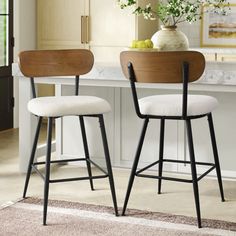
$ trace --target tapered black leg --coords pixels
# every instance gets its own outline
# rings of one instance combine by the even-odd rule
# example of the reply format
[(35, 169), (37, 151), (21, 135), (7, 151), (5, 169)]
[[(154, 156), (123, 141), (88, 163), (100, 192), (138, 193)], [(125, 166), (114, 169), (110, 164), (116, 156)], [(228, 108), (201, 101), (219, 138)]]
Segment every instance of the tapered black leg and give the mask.
[(86, 133), (85, 128), (83, 116), (79, 116), (81, 129), (82, 136), (84, 149), (86, 161), (87, 166), (88, 174), (90, 178), (90, 185), (92, 192), (94, 189), (92, 177), (91, 165), (89, 161), (90, 157), (89, 152), (87, 141)]
[(131, 172), (130, 176), (127, 190), (126, 195), (122, 212), (122, 215), (125, 215), (125, 213), (127, 206), (131, 190), (133, 185), (134, 179), (136, 172), (140, 156), (144, 140), (145, 135), (147, 128), (147, 127), (149, 120), (147, 117), (144, 121), (144, 122), (141, 134), (138, 145), (136, 152), (135, 157), (131, 171)]
[(224, 196), (223, 186), (222, 181), (220, 165), (219, 160), (217, 147), (215, 135), (213, 121), (211, 112), (208, 116), (208, 120), (210, 133), (212, 145), (214, 157), (215, 164), (219, 187), (222, 201), (224, 202), (225, 201)]
[[(158, 173), (159, 177), (162, 177), (163, 161), (164, 144), (164, 137), (165, 123), (165, 119), (161, 119), (160, 122), (160, 134), (159, 151), (159, 166)], [(162, 193), (161, 192), (161, 189), (162, 179), (159, 179), (158, 182), (158, 194)]]
[(49, 187), (50, 175), (50, 170), (51, 152), (51, 146), (52, 132), (52, 128), (53, 118), (49, 117), (51, 118), (48, 118), (48, 122), (47, 137), (47, 148), (46, 157), (45, 174), (44, 191), (44, 202), (43, 219), (43, 225), (46, 225), (47, 214), (48, 200)]
[(108, 175), (110, 186), (113, 202), (115, 213), (117, 217), (119, 215), (118, 212), (117, 202), (115, 190), (113, 175), (110, 159), (109, 149), (108, 146), (106, 134), (104, 121), (103, 116), (104, 115), (100, 115), (99, 118), (100, 125), (102, 138), (104, 150), (106, 163), (107, 167)]
[(32, 169), (32, 165), (34, 161), (35, 155), (36, 150), (39, 136), (41, 126), (42, 122), (42, 117), (39, 117), (38, 120), (38, 122), (35, 135), (33, 144), (31, 154), (29, 161), (28, 168), (26, 176), (25, 185), (24, 184), (23, 198), (27, 197), (26, 196), (27, 191), (28, 187), (28, 185)]
[(194, 195), (195, 199), (196, 210), (198, 223), (198, 227), (201, 228), (201, 215), (200, 210), (199, 193), (198, 187), (197, 174), (196, 167), (194, 150), (192, 133), (191, 122), (190, 120), (186, 120), (187, 135), (188, 141), (190, 158), (191, 166), (192, 179)]

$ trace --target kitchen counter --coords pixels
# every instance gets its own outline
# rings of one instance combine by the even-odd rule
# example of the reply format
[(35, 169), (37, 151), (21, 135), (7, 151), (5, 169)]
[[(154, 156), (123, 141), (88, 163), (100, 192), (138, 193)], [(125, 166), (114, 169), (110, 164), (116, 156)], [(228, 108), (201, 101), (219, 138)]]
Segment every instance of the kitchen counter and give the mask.
[[(135, 116), (129, 88), (129, 81), (125, 79), (119, 65), (104, 63), (95, 63), (91, 72), (82, 76), (80, 81), (81, 89), (81, 94), (87, 94), (96, 95), (104, 98), (110, 102), (113, 111), (106, 117), (107, 125), (107, 130), (113, 165), (121, 167), (130, 167), (133, 157), (133, 153), (136, 147), (139, 130), (134, 125), (140, 123)], [(236, 111), (235, 107), (236, 95), (236, 86), (233, 84), (219, 84), (207, 83), (203, 76), (197, 83), (189, 84), (189, 90), (193, 93), (202, 93), (212, 95), (218, 98), (221, 104), (221, 108), (216, 111), (216, 133), (220, 134), (219, 152), (223, 154), (223, 175), (229, 177), (236, 177), (236, 158), (232, 162), (231, 158), (236, 156), (236, 150), (232, 140), (236, 140), (236, 136), (232, 130), (236, 130)], [(24, 77), (21, 73), (16, 62), (13, 65), (13, 76), (19, 79), (19, 125), (20, 129), (19, 134), (20, 138), (19, 151), (20, 160), (19, 164), (21, 172), (26, 172), (36, 125), (36, 118), (29, 113), (27, 109), (27, 104), (31, 97), (30, 80)], [(76, 131), (74, 118), (68, 118), (56, 122), (56, 141), (53, 145), (54, 150), (56, 150), (59, 158), (72, 157), (83, 154), (78, 147), (71, 147), (71, 139), (80, 141), (79, 133), (72, 137)], [(187, 158), (184, 127), (182, 123), (176, 121), (176, 123), (170, 123), (170, 130), (167, 129), (166, 153), (178, 159)], [(34, 83), (55, 84), (56, 92), (56, 96), (73, 94), (74, 77), (68, 77), (60, 78), (58, 77), (50, 78), (36, 78)], [(179, 93), (182, 89), (182, 84), (138, 84), (139, 92), (140, 96), (156, 93)], [(99, 133), (91, 134), (91, 127), (95, 127), (94, 121), (87, 121), (88, 130), (91, 147), (91, 154), (94, 159), (102, 160), (102, 152), (93, 143)], [(211, 150), (207, 151), (205, 139), (199, 127), (199, 132), (195, 135), (201, 139), (197, 144), (196, 153), (201, 155), (200, 160), (208, 161), (208, 151), (212, 155)], [(155, 155), (149, 152), (158, 146), (153, 145), (153, 135), (155, 136), (158, 130), (154, 131), (150, 128), (151, 132), (149, 139), (150, 143), (150, 150), (144, 150), (143, 156), (151, 156), (142, 162), (145, 164), (151, 162)], [(178, 164), (177, 166), (171, 165), (167, 167), (168, 170), (182, 172), (188, 172), (188, 168)], [(37, 156), (41, 156), (45, 150), (45, 146), (43, 145), (37, 150)], [(228, 126), (224, 129), (218, 127), (223, 125), (222, 124)], [(212, 67), (219, 66), (216, 62)], [(60, 136), (63, 131), (64, 137)], [(203, 157), (202, 154), (207, 155), (207, 157)], [(177, 144), (174, 143), (176, 137)], [(133, 135), (135, 138), (131, 140)], [(158, 144), (158, 136), (156, 141)]]

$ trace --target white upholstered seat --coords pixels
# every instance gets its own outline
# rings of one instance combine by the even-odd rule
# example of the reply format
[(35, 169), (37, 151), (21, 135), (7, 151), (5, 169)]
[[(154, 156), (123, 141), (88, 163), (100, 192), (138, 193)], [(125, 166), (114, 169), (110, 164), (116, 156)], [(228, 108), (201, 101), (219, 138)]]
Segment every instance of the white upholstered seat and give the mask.
[[(150, 96), (139, 99), (139, 102), (140, 112), (145, 115), (168, 116), (182, 116), (182, 101), (183, 97), (182, 94), (173, 94), (169, 95), (160, 95)], [(188, 102), (187, 114), (188, 116), (192, 116), (206, 114), (211, 112), (218, 106), (218, 102), (216, 98), (210, 96), (200, 95), (188, 95), (188, 97), (187, 104)]]
[(93, 96), (63, 96), (59, 97), (41, 97), (35, 98), (29, 101), (28, 106), (28, 110), (32, 113), (38, 116), (45, 117), (56, 117), (74, 115), (84, 115), (103, 114), (109, 112), (111, 108), (108, 102), (101, 98)]

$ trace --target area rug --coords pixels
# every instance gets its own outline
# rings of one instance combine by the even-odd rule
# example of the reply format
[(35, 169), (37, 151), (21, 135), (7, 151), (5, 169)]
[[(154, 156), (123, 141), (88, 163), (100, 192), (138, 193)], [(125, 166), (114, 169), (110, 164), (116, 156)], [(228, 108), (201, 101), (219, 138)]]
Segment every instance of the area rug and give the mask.
[(219, 235), (236, 236), (236, 223), (203, 219), (203, 228), (198, 229), (196, 225), (196, 219), (191, 217), (179, 216), (161, 213), (136, 210), (132, 209), (127, 211), (127, 216), (122, 216), (116, 217), (113, 213), (113, 208), (109, 207), (54, 200), (49, 201), (48, 216), (47, 226), (42, 226), (42, 199), (30, 198), (21, 200), (15, 202), (11, 202), (2, 207), (0, 211), (0, 236), (29, 236), (37, 235), (44, 236), (68, 236), (72, 235), (81, 236), (145, 236), (151, 236), (155, 235), (162, 236), (192, 236)]

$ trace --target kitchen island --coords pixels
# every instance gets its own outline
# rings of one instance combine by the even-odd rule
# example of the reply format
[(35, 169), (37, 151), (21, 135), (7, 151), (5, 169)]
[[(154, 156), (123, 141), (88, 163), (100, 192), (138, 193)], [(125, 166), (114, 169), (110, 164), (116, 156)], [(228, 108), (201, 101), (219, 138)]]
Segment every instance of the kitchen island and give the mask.
[[(112, 112), (105, 115), (105, 119), (109, 145), (113, 166), (120, 167), (130, 167), (133, 159), (140, 132), (139, 125), (140, 120), (136, 116), (133, 106), (129, 83), (124, 77), (121, 70), (120, 65), (104, 63), (95, 63), (91, 72), (81, 77), (80, 84), (80, 94), (86, 94), (98, 96), (104, 98), (111, 104)], [(234, 178), (236, 177), (236, 150), (235, 146), (236, 134), (236, 79), (234, 80), (234, 73), (229, 80), (222, 80), (222, 75), (216, 73), (222, 66), (217, 62), (206, 66), (206, 71), (202, 78), (196, 83), (189, 84), (189, 91), (193, 94), (208, 94), (215, 97), (219, 100), (220, 106), (213, 114), (218, 145), (219, 153), (223, 176)], [(13, 64), (13, 76), (19, 80), (19, 134), (20, 138), (19, 155), (20, 156), (19, 165), (21, 172), (26, 172), (36, 125), (36, 118), (31, 115), (27, 109), (27, 103), (31, 98), (30, 80), (21, 74), (17, 64)], [(84, 155), (82, 146), (80, 130), (77, 117), (66, 117), (61, 120), (57, 118), (56, 125), (56, 140), (53, 145), (56, 152), (57, 157), (61, 159), (75, 157)], [(175, 158), (180, 160), (184, 160), (188, 159), (188, 153), (184, 125), (182, 121), (167, 121), (164, 154), (167, 158)], [(193, 123), (194, 138), (195, 144), (196, 160), (210, 162), (213, 157), (210, 143), (208, 126), (205, 117), (199, 121)], [(140, 167), (155, 161), (158, 157), (159, 122), (152, 121), (148, 129), (146, 143), (141, 156)], [(96, 119), (86, 118), (86, 125), (91, 158), (103, 165), (103, 155), (102, 144), (98, 142), (97, 136), (100, 135)], [(182, 84), (138, 84), (139, 97), (155, 94), (181, 93), (182, 88)], [(70, 77), (64, 78), (52, 77), (54, 78), (39, 78), (35, 79), (35, 83), (50, 84), (55, 84), (56, 97), (57, 96), (74, 94), (74, 78)], [(189, 173), (189, 167), (182, 164), (170, 164), (165, 167), (165, 170), (184, 173)], [(41, 145), (37, 151), (37, 156), (40, 156), (44, 153), (45, 145)], [(225, 71), (231, 72), (232, 64), (227, 62)], [(216, 81), (217, 77), (221, 77), (221, 81)], [(199, 173), (205, 170), (200, 168)], [(212, 175), (216, 174), (212, 171)]]

